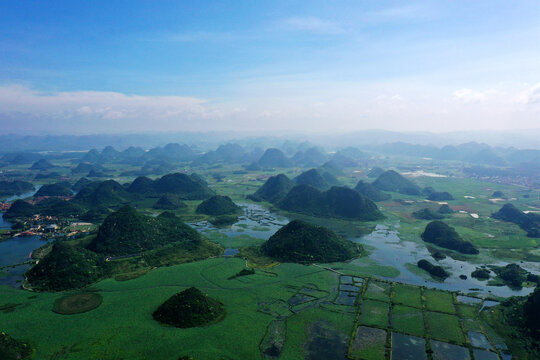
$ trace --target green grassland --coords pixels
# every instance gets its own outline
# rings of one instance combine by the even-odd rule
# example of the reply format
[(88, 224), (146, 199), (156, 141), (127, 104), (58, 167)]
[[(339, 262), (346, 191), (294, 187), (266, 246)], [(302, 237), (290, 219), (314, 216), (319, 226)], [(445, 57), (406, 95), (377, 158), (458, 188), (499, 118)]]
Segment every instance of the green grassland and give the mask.
[[(259, 302), (273, 300), (287, 301), (294, 293), (288, 286), (301, 286), (312, 283), (329, 293), (336, 280), (333, 273), (315, 267), (290, 264), (283, 264), (274, 269), (277, 276), (258, 275), (232, 280), (226, 279), (243, 268), (244, 262), (239, 259), (218, 258), (198, 262), (156, 269), (134, 280), (119, 282), (110, 278), (93, 286), (103, 298), (101, 306), (89, 312), (69, 316), (52, 313), (54, 302), (64, 295), (55, 293), (37, 293), (35, 298), (30, 299), (31, 293), (6, 287), (0, 291), (0, 304), (13, 303), (23, 304), (10, 313), (0, 313), (0, 321), (4, 330), (17, 338), (30, 339), (37, 347), (37, 358), (49, 359), (62, 353), (65, 359), (93, 358), (106, 359), (128, 358), (133, 359), (169, 359), (187, 355), (200, 359), (213, 359), (221, 357), (239, 359), (256, 358), (260, 357), (258, 345), (273, 317), (258, 310)], [(225, 304), (227, 316), (222, 322), (204, 328), (179, 329), (162, 326), (153, 320), (151, 314), (162, 302), (174, 294), (190, 286), (196, 286)], [(328, 312), (330, 317), (336, 317), (335, 313)]]
[[(121, 281), (106, 279), (87, 289), (85, 293), (98, 294), (102, 297), (101, 306), (88, 308), (87, 312), (70, 315), (63, 315), (53, 312), (63, 301), (77, 296), (78, 292), (48, 293), (33, 293), (2, 286), (0, 293), (0, 321), (2, 329), (14, 337), (31, 343), (35, 346), (37, 359), (145, 359), (169, 359), (187, 355), (197, 359), (233, 359), (260, 358), (262, 352), (268, 344), (279, 344), (283, 359), (319, 358), (314, 355), (326, 351), (354, 354), (363, 358), (379, 359), (388, 344), (375, 341), (366, 348), (356, 349), (352, 339), (359, 327), (378, 328), (386, 334), (392, 331), (467, 345), (465, 330), (483, 331), (485, 326), (471, 327), (480, 321), (476, 315), (480, 305), (457, 305), (457, 315), (448, 314), (455, 295), (451, 293), (362, 277), (358, 304), (348, 306), (333, 304), (341, 280), (339, 275), (333, 271), (312, 265), (280, 264), (269, 269), (256, 269), (255, 274), (230, 279), (246, 266), (243, 259), (221, 257), (207, 260), (155, 269), (130, 280)], [(165, 299), (191, 286), (195, 286), (225, 305), (227, 315), (222, 322), (198, 328), (181, 329), (160, 325), (152, 319), (152, 313)], [(67, 307), (85, 307), (85, 302), (76, 300)]]

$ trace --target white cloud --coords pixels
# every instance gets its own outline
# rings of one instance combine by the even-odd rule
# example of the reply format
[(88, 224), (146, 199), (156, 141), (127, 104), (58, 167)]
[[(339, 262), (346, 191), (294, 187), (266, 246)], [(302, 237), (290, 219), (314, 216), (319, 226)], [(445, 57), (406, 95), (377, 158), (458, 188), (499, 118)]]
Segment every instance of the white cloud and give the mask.
[(345, 32), (345, 30), (340, 24), (330, 21), (314, 17), (308, 16), (310, 17), (293, 17), (289, 18), (284, 21), (285, 26), (290, 29), (295, 30), (310, 32), (321, 34), (340, 34)]
[(82, 91), (48, 93), (20, 86), (0, 86), (0, 132), (7, 133), (69, 134), (165, 131), (218, 131), (227, 130), (266, 132), (271, 131), (313, 131), (379, 129), (402, 131), (424, 130), (437, 132), (463, 130), (493, 130), (538, 128), (540, 85), (530, 86), (520, 84), (480, 91), (467, 88), (458, 90), (410, 81), (385, 83), (313, 82), (279, 78), (274, 81), (268, 79), (247, 84), (229, 97), (211, 101), (190, 97), (129, 95), (116, 92)]
[(528, 92), (526, 98), (526, 103), (529, 104), (540, 104), (540, 83), (538, 83), (532, 87)]
[(18, 126), (12, 119), (18, 119), (33, 125), (37, 130), (42, 124), (41, 120), (46, 122), (53, 118), (58, 126), (69, 131), (81, 131), (86, 132), (92, 129), (110, 131), (120, 131), (124, 129), (135, 129), (143, 130), (163, 128), (174, 124), (179, 130), (182, 126), (193, 127), (193, 121), (217, 116), (206, 108), (206, 101), (191, 97), (169, 96), (152, 96), (130, 95), (114, 92), (84, 91), (46, 93), (21, 86), (0, 86), (0, 125), (9, 128)]
[(405, 21), (409, 22), (412, 20), (421, 19), (419, 20), (428, 19), (433, 19), (436, 15), (433, 9), (424, 5), (407, 5), (387, 8), (366, 12), (363, 17), (364, 22), (371, 23), (386, 23), (401, 22)]
[(472, 90), (473, 89), (468, 89), (464, 89), (456, 90), (453, 94), (453, 99), (459, 102), (466, 104), (473, 104), (482, 102), (486, 101), (488, 97), (487, 97), (486, 93)]

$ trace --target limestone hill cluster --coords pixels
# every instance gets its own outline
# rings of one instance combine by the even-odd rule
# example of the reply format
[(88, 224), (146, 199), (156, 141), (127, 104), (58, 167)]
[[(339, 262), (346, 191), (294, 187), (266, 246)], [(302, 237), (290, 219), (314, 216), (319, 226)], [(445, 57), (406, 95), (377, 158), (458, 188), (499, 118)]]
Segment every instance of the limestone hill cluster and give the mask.
[[(271, 177), (252, 195), (247, 197), (253, 200), (258, 201), (264, 200), (272, 203), (283, 210), (315, 216), (363, 220), (367, 221), (381, 219), (383, 216), (373, 201), (354, 190), (341, 186), (332, 186), (316, 171), (311, 170), (296, 178), (296, 182), (289, 179), (286, 175), (282, 174)], [(319, 188), (328, 188), (323, 191)], [(296, 183), (300, 180), (301, 184)]]
[[(111, 209), (115, 210), (125, 205), (150, 200), (155, 201), (155, 209), (174, 210), (186, 207), (182, 200), (204, 200), (216, 195), (201, 178), (195, 174), (173, 173), (154, 180), (144, 177), (138, 177), (131, 183), (124, 186), (113, 180), (91, 181), (85, 177), (81, 178), (73, 185), (67, 182), (61, 182), (43, 185), (35, 195), (35, 197), (50, 197), (45, 201), (41, 201), (34, 205), (22, 200), (16, 200), (4, 215), (6, 219), (23, 218), (37, 214), (78, 218), (89, 221), (102, 220), (109, 213)], [(20, 184), (18, 185), (4, 185), (14, 189), (9, 191), (22, 191), (34, 187), (30, 185)], [(69, 202), (64, 201), (65, 197), (73, 197)]]
[(204, 258), (221, 253), (218, 246), (208, 242), (194, 229), (184, 223), (180, 219), (170, 212), (165, 212), (156, 217), (142, 215), (130, 206), (125, 206), (106, 217), (95, 238), (85, 247), (60, 241), (55, 242), (50, 252), (26, 273), (27, 280), (35, 290), (58, 291), (81, 288), (111, 275), (112, 264), (105, 260), (110, 257), (135, 256), (145, 256), (146, 262), (160, 264), (154, 258), (160, 255), (162, 250), (166, 249), (163, 254), (164, 259), (174, 251), (179, 251), (189, 260)]

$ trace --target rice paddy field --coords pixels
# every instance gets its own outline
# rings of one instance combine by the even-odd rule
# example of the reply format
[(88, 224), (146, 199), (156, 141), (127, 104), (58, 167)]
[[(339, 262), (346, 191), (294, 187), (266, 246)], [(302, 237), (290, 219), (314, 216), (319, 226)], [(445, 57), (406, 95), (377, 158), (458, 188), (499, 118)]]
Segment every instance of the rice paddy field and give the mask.
[[(37, 359), (175, 359), (181, 356), (191, 356), (195, 359), (255, 359), (260, 358), (305, 359), (328, 359), (329, 353), (356, 359), (403, 359), (409, 350), (429, 354), (435, 342), (452, 346), (475, 359), (474, 350), (481, 349), (499, 356), (498, 343), (488, 335), (477, 314), (484, 300), (480, 298), (458, 296), (457, 294), (354, 275), (348, 275), (311, 265), (281, 264), (270, 269), (259, 269), (252, 275), (227, 280), (244, 268), (244, 260), (237, 258), (218, 258), (197, 262), (160, 268), (128, 281), (109, 279), (100, 282), (84, 292), (102, 296), (100, 306), (81, 313), (70, 313), (65, 299), (76, 298), (78, 292), (56, 293), (35, 293), (4, 287), (0, 293), (0, 321), (4, 329), (13, 336), (35, 344)], [(200, 328), (180, 329), (161, 325), (152, 319), (152, 313), (165, 299), (190, 286), (195, 286), (224, 304), (227, 314), (224, 321)], [(63, 301), (63, 314), (55, 312)], [(80, 302), (71, 301), (73, 307), (81, 306)], [(479, 325), (469, 329), (469, 323)]]

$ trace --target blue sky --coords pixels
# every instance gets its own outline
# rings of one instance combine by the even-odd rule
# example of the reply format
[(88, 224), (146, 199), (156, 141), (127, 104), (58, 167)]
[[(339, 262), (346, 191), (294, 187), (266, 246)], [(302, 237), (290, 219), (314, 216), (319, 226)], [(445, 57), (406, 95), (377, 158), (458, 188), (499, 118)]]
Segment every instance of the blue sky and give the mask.
[(301, 131), (342, 131), (366, 129), (449, 131), (458, 130), (540, 128), (540, 1), (492, 1), (422, 1), (418, 2), (360, 1), (0, 1), (0, 124), (3, 132), (32, 133), (78, 133), (198, 130)]

